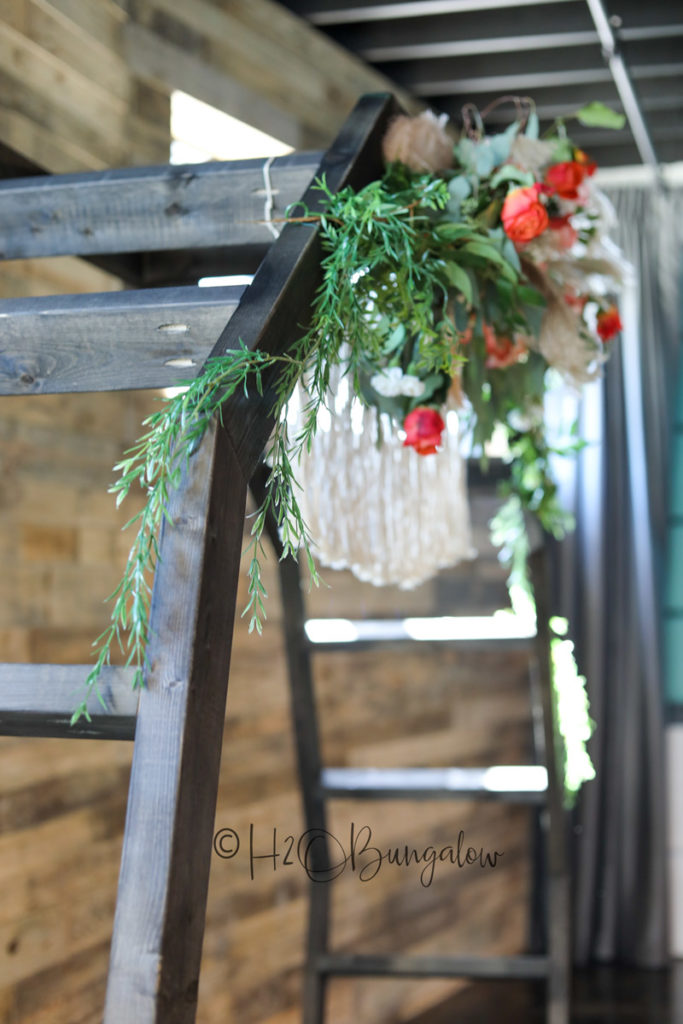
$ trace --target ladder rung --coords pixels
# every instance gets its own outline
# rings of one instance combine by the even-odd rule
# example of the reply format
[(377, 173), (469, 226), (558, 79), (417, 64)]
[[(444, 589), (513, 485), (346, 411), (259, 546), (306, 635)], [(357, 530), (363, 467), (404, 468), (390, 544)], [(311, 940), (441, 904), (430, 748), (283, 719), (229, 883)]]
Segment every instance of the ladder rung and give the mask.
[(480, 651), (504, 651), (528, 649), (535, 637), (535, 630), (527, 623), (507, 614), (497, 614), (493, 616), (458, 616), (416, 617), (401, 619), (370, 619), (356, 620), (336, 618), (308, 619), (305, 624), (306, 637), (311, 650), (336, 650), (351, 647), (366, 649), (390, 643), (453, 643)]
[(244, 287), (179, 287), (175, 288), (34, 297), (0, 301), (0, 395), (153, 388), (171, 386), (194, 376), (239, 304)]
[(92, 665), (20, 664), (6, 663), (0, 665), (0, 734), (19, 736), (77, 738), (118, 739), (134, 739), (138, 694), (132, 689), (133, 669), (106, 665), (102, 672), (100, 686), (105, 707), (92, 695), (88, 704), (91, 722), (82, 718), (72, 728), (69, 723), (74, 709), (82, 699), (84, 683)]
[(496, 766), (481, 768), (464, 768), (460, 767), (391, 769), (367, 768), (323, 768), (321, 775), (322, 790), (328, 796), (368, 799), (470, 799), (495, 800), (518, 803), (540, 804), (544, 802), (547, 789), (547, 772), (543, 766)]
[(412, 956), (400, 954), (378, 954), (374, 955), (331, 953), (318, 956), (314, 962), (318, 973), (329, 975), (367, 975), (371, 976), (398, 975), (405, 977), (460, 977), (498, 979), (545, 979), (549, 973), (549, 959), (545, 956), (520, 955), (514, 956)]
[[(264, 159), (123, 169), (77, 174), (23, 178), (0, 182), (0, 258), (8, 259), (40, 257), (64, 254), (91, 255), (269, 244), (274, 240), (264, 221)], [(275, 217), (282, 217), (288, 204), (300, 199), (318, 168), (321, 154), (313, 152), (277, 157), (270, 167), (270, 179), (276, 203)]]

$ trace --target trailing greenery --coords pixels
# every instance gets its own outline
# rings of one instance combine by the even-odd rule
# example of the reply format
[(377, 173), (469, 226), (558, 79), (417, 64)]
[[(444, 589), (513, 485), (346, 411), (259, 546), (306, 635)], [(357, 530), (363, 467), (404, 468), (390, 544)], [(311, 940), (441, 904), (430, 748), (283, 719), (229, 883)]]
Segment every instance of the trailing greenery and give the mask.
[[(448, 315), (449, 288), (456, 279), (471, 296), (467, 266), (491, 279), (504, 261), (498, 242), (491, 242), (473, 226), (464, 231), (446, 231), (438, 216), (450, 200), (446, 182), (428, 175), (415, 177), (398, 167), (357, 193), (348, 187), (332, 195), (323, 179), (317, 185), (325, 200), (325, 212), (319, 216), (324, 256), (322, 263), (323, 279), (315, 297), (310, 327), (286, 354), (273, 355), (241, 346), (209, 362), (198, 377), (145, 421), (146, 432), (115, 468), (121, 474), (111, 489), (119, 505), (137, 484), (146, 496), (145, 507), (126, 524), (137, 531), (120, 584), (108, 599), (112, 603), (111, 622), (95, 643), (97, 659), (86, 681), (86, 692), (71, 721), (87, 715), (89, 692), (99, 693), (98, 680), (116, 644), (135, 668), (134, 686), (142, 682), (148, 636), (152, 574), (158, 559), (158, 533), (168, 514), (169, 493), (178, 485), (183, 467), (213, 418), (238, 389), (263, 393), (264, 373), (277, 365), (276, 396), (272, 411), (275, 427), (266, 457), (271, 467), (267, 495), (252, 524), (248, 606), (249, 628), (261, 632), (266, 594), (261, 575), (262, 539), (267, 513), (272, 512), (279, 526), (285, 555), (304, 549), (313, 580), (318, 581), (308, 532), (297, 502), (296, 461), (315, 433), (319, 409), (327, 403), (330, 369), (339, 363), (344, 345), (348, 369), (358, 394), (368, 393), (370, 374), (402, 355), (406, 369), (417, 369), (426, 378), (430, 395), (443, 394), (462, 360), (453, 342), (455, 327)], [(287, 425), (287, 406), (295, 385), (305, 381), (306, 401), (303, 428), (292, 438)], [(309, 210), (297, 211), (292, 221), (314, 219)], [(407, 361), (401, 347), (407, 336), (413, 340)]]
[[(321, 410), (328, 404), (331, 369), (342, 365), (355, 394), (407, 430), (410, 417), (431, 413), (430, 430), (443, 423), (436, 412), (449, 400), (459, 405), (463, 421), (468, 421), (475, 452), (483, 456), (494, 430), (504, 432), (511, 454), (510, 501), (498, 524), (518, 572), (524, 560), (523, 509), (533, 510), (544, 527), (559, 536), (570, 523), (559, 505), (549, 464), (553, 451), (545, 439), (541, 413), (549, 362), (537, 343), (551, 288), (542, 274), (525, 272), (535, 259), (525, 247), (526, 267), (517, 250), (541, 234), (551, 236), (554, 216), (566, 227), (572, 213), (586, 215), (575, 236), (588, 246), (596, 231), (591, 212), (563, 195), (567, 177), (581, 181), (593, 172), (561, 132), (552, 145), (536, 142), (537, 124), (532, 115), (525, 132), (532, 145), (549, 145), (544, 173), (560, 169), (559, 185), (544, 184), (511, 160), (512, 146), (523, 128), (517, 122), (498, 137), (463, 138), (454, 148), (453, 167), (437, 174), (417, 171), (397, 162), (389, 165), (383, 177), (356, 192), (349, 187), (332, 194), (323, 178), (316, 183), (323, 212), (312, 212), (300, 203), (287, 212), (291, 224), (318, 222), (323, 253), (322, 280), (314, 299), (309, 326), (284, 354), (252, 350), (240, 341), (236, 348), (209, 362), (198, 376), (145, 422), (146, 432), (115, 468), (120, 475), (111, 489), (119, 505), (134, 487), (141, 486), (146, 505), (127, 525), (137, 531), (121, 581), (111, 596), (111, 622), (95, 643), (97, 657), (73, 720), (86, 716), (90, 692), (99, 694), (98, 681), (117, 644), (134, 670), (135, 686), (141, 685), (146, 663), (152, 576), (159, 557), (159, 531), (168, 518), (169, 497), (210, 422), (237, 391), (273, 395), (273, 432), (264, 456), (271, 469), (265, 498), (251, 525), (248, 604), (249, 630), (262, 631), (266, 595), (261, 573), (265, 519), (271, 513), (279, 526), (285, 556), (304, 550), (314, 582), (318, 582), (310, 537), (297, 500), (297, 461), (310, 446)], [(305, 398), (300, 425), (293, 434), (287, 416), (291, 395), (299, 383)], [(588, 292), (576, 314), (577, 332), (588, 341), (588, 359), (601, 345), (582, 319)], [(437, 451), (433, 444), (408, 437), (418, 452)], [(528, 218), (537, 225), (530, 235)]]

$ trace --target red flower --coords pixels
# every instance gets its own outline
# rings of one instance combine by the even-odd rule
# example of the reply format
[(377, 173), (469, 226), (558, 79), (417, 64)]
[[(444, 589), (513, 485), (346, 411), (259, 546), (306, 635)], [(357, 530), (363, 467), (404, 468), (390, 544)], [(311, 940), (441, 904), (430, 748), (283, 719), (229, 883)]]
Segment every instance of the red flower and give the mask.
[(427, 407), (418, 407), (409, 413), (406, 417), (403, 425), (407, 435), (403, 446), (413, 446), (420, 455), (435, 454), (441, 441), (441, 435), (445, 427), (444, 421), (439, 413), (435, 409)]
[(549, 221), (547, 211), (538, 198), (543, 186), (537, 183), (532, 186), (515, 189), (509, 192), (505, 199), (502, 210), (501, 217), (505, 232), (512, 241), (519, 244), (524, 244), (541, 234), (547, 228)]
[(570, 224), (569, 216), (563, 217), (550, 218), (549, 225), (550, 229), (554, 232), (553, 238), (556, 245), (563, 250), (569, 249), (574, 245), (578, 238), (578, 231)]
[(599, 312), (597, 316), (597, 333), (603, 342), (607, 342), (617, 335), (623, 328), (617, 307), (613, 305), (607, 309)]
[(545, 183), (551, 190), (561, 198), (575, 200), (579, 198), (578, 189), (586, 177), (591, 176), (595, 171), (597, 165), (588, 162), (588, 158), (582, 151), (578, 151), (581, 155), (581, 160), (576, 159), (572, 161), (561, 162), (550, 166), (546, 172)]
[(483, 323), (482, 330), (484, 337), (487, 356), (485, 365), (490, 368), (505, 368), (519, 361), (528, 351), (524, 342), (520, 340), (515, 341), (507, 336), (498, 336), (490, 325)]

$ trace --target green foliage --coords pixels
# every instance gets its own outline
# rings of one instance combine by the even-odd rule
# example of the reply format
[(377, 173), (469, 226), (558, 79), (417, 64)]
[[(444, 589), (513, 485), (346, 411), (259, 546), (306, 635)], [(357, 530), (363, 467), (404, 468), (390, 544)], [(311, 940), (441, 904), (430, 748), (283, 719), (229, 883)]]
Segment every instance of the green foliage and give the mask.
[[(499, 135), (477, 141), (463, 138), (455, 150), (460, 165), (443, 177), (412, 172), (401, 164), (391, 165), (382, 178), (355, 192), (350, 186), (332, 194), (324, 179), (317, 182), (324, 212), (315, 215), (300, 203), (288, 214), (293, 222), (318, 220), (323, 253), (322, 280), (314, 299), (309, 329), (282, 355), (271, 355), (242, 345), (207, 364), (197, 378), (145, 422), (146, 432), (118, 465), (119, 478), (111, 489), (119, 503), (138, 485), (147, 497), (145, 507), (128, 523), (137, 530), (121, 582), (111, 596), (111, 622), (95, 643), (97, 660), (86, 682), (86, 694), (73, 717), (87, 716), (87, 702), (116, 643), (135, 670), (135, 686), (142, 683), (148, 638), (152, 575), (158, 560), (159, 530), (168, 516), (168, 498), (209, 423), (236, 391), (263, 393), (265, 374), (274, 390), (272, 414), (275, 426), (265, 457), (271, 468), (265, 500), (256, 514), (251, 529), (248, 604), (249, 630), (262, 631), (266, 592), (261, 575), (262, 537), (267, 515), (272, 514), (279, 525), (285, 556), (305, 551), (312, 577), (317, 582), (309, 535), (297, 500), (296, 465), (301, 454), (310, 448), (321, 408), (327, 404), (331, 368), (342, 364), (355, 393), (402, 424), (405, 414), (420, 405), (442, 406), (453, 381), (460, 378), (472, 408), (475, 443), (485, 445), (497, 423), (507, 424), (514, 456), (510, 489), (521, 507), (534, 510), (545, 527), (556, 533), (567, 526), (558, 506), (541, 429), (517, 433), (508, 422), (512, 412), (540, 406), (546, 362), (534, 351), (510, 367), (488, 367), (484, 329), (511, 336), (537, 333), (545, 299), (524, 277), (516, 249), (501, 227), (500, 212), (509, 189), (529, 182), (529, 175), (505, 163), (520, 126), (516, 123)], [(302, 425), (293, 437), (286, 418), (290, 397), (298, 382), (306, 386)], [(413, 379), (409, 392), (379, 393), (377, 383), (388, 370)]]
[(568, 624), (565, 619), (555, 617), (550, 620), (550, 629), (555, 635), (551, 638), (550, 651), (552, 678), (558, 731), (562, 738), (562, 764), (565, 806), (570, 809), (574, 806), (579, 791), (584, 782), (592, 780), (596, 773), (586, 746), (593, 732), (594, 724), (590, 717), (585, 677), (579, 673), (574, 654), (574, 644), (567, 638)]
[(613, 110), (601, 102), (595, 101), (586, 105), (577, 111), (573, 116), (583, 125), (593, 127), (599, 127), (618, 130), (623, 128), (626, 122), (625, 115), (619, 113)]

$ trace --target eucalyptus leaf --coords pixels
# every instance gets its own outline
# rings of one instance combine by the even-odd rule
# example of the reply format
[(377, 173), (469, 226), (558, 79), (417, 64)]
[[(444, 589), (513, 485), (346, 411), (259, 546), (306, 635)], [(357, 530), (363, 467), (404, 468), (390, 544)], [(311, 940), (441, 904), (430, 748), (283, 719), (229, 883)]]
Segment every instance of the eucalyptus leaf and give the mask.
[(463, 295), (467, 302), (471, 305), (473, 301), (473, 290), (471, 281), (465, 270), (457, 264), (452, 262), (445, 263), (445, 271), (451, 284)]
[(502, 247), (502, 253), (506, 260), (511, 264), (518, 274), (521, 274), (521, 262), (518, 253), (512, 240), (506, 237)]
[(577, 110), (573, 116), (582, 124), (586, 126), (618, 130), (623, 128), (626, 122), (625, 115), (621, 114), (602, 103), (598, 101), (594, 101)]
[(519, 122), (512, 122), (505, 131), (491, 137), (488, 141), (490, 149), (494, 162), (493, 167), (500, 165), (509, 158), (512, 145), (519, 132)]
[(491, 188), (495, 188), (500, 184), (507, 181), (516, 183), (521, 186), (527, 187), (533, 185), (535, 180), (532, 172), (526, 172), (518, 168), (511, 164), (503, 164), (491, 178)]
[(539, 137), (539, 117), (534, 109), (529, 115), (527, 122), (525, 133), (526, 137), (533, 140), (537, 140)]
[(475, 170), (477, 175), (481, 178), (486, 178), (491, 174), (493, 170), (505, 157), (499, 158), (492, 144), (487, 141), (483, 141), (477, 144), (475, 155)]
[(393, 352), (404, 344), (406, 335), (406, 330), (404, 324), (399, 324), (391, 333), (387, 339), (383, 347), (383, 350), (387, 355)]
[(462, 175), (457, 175), (450, 180), (448, 184), (448, 191), (451, 197), (455, 199), (462, 200), (470, 196), (472, 192), (472, 186), (468, 179)]

